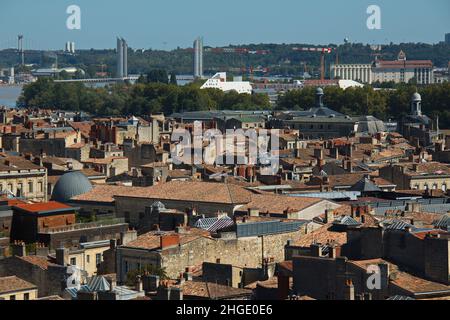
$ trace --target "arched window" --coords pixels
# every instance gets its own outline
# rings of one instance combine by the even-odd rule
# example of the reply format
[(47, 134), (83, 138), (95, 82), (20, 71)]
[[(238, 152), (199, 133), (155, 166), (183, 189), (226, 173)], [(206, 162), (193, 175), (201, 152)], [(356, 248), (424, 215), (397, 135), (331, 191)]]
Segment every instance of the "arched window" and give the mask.
[(437, 184), (433, 184), (432, 189), (433, 190), (437, 190), (438, 189), (438, 185)]
[(447, 186), (444, 182), (444, 184), (442, 184), (441, 190), (444, 192), (448, 191), (447, 190)]

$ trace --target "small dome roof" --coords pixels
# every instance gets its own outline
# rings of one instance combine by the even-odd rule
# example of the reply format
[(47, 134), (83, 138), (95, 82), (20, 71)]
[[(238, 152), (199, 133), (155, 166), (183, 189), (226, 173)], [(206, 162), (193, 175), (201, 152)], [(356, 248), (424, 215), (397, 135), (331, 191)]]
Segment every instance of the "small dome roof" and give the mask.
[(158, 201), (154, 202), (152, 205), (152, 209), (160, 210), (164, 210), (166, 209), (164, 204), (162, 202)]
[(88, 178), (80, 171), (72, 171), (62, 175), (56, 184), (53, 191), (51, 199), (57, 201), (62, 202), (66, 202), (73, 197), (89, 192), (93, 189), (92, 185)]
[(421, 101), (422, 99), (421, 100), (421, 96), (420, 94), (416, 92), (417, 93), (414, 93), (412, 97), (412, 101)]
[(323, 95), (324, 93), (323, 89), (319, 87), (316, 89), (316, 95)]

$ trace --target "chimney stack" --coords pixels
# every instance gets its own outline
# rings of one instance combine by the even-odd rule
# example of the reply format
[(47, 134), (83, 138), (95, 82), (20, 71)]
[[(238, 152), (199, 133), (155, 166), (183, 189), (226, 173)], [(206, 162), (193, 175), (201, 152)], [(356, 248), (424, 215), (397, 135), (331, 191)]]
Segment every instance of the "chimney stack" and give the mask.
[(355, 300), (355, 291), (353, 283), (351, 279), (347, 279), (345, 284), (344, 291), (344, 300)]
[(192, 281), (193, 277), (192, 278), (192, 273), (189, 271), (191, 271), (189, 267), (188, 266), (185, 270), (184, 274), (183, 272), (183, 277), (185, 281)]
[(321, 257), (323, 256), (322, 251), (322, 247), (320, 243), (314, 243), (316, 244), (311, 244), (310, 248), (311, 252), (311, 255), (314, 257)]
[(142, 292), (143, 290), (143, 283), (140, 275), (139, 274), (136, 278), (135, 285), (135, 290), (138, 292)]
[(26, 250), (26, 246), (24, 242), (22, 241), (15, 241), (13, 245), (12, 246), (12, 255), (15, 256), (20, 257), (24, 257), (27, 255)]
[(56, 249), (56, 263), (59, 265), (64, 266), (68, 265), (69, 261), (68, 260), (68, 251), (66, 248), (62, 247)]
[(253, 217), (259, 217), (259, 209), (253, 208), (249, 208), (248, 211), (248, 216)]
[(321, 148), (315, 148), (314, 151), (314, 156), (319, 162), (324, 158), (323, 149)]

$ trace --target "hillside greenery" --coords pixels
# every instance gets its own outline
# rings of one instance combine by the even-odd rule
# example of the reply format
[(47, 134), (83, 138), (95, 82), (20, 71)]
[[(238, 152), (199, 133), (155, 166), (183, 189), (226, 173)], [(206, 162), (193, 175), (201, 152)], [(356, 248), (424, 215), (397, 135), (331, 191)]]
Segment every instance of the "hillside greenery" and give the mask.
[[(242, 69), (261, 66), (269, 69), (269, 75), (298, 75), (305, 70), (314, 75), (318, 75), (320, 62), (320, 54), (314, 53), (292, 51), (293, 47), (311, 46), (307, 44), (252, 44), (239, 46), (229, 46), (237, 48), (246, 48), (250, 50), (269, 50), (270, 53), (265, 55), (204, 52), (205, 75), (225, 70), (231, 74), (247, 73)], [(155, 69), (163, 69), (169, 73), (192, 74), (192, 51), (185, 49), (179, 48), (171, 51), (155, 50), (137, 50), (129, 49), (129, 74), (146, 74)], [(58, 52), (58, 67), (72, 66), (82, 68), (86, 73), (86, 77), (95, 77), (98, 72), (107, 72), (111, 76), (115, 76), (116, 60), (115, 50), (80, 50), (74, 55)], [(429, 59), (438, 67), (446, 67), (450, 59), (450, 45), (443, 43), (435, 44), (413, 43), (403, 43), (383, 46), (381, 59), (392, 60), (396, 58), (401, 49), (406, 53), (408, 59)], [(327, 73), (331, 64), (336, 62), (337, 54), (340, 63), (368, 63), (374, 60), (373, 52), (369, 45), (355, 43), (342, 45), (328, 44), (323, 46), (335, 48), (334, 52), (326, 56)], [(27, 51), (25, 56), (26, 64), (35, 64), (35, 67), (48, 67), (55, 63), (55, 53), (39, 51)], [(14, 49), (0, 51), (0, 67), (6, 68), (18, 64), (20, 58)]]

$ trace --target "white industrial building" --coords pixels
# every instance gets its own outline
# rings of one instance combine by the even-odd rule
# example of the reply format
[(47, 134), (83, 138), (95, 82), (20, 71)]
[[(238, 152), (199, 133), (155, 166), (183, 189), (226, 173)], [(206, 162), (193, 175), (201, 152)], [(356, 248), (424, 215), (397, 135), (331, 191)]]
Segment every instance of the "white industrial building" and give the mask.
[(359, 81), (365, 83), (372, 83), (373, 76), (372, 71), (372, 64), (339, 64), (332, 66), (333, 74), (333, 78), (338, 78), (344, 80), (348, 80)]
[(235, 79), (231, 82), (227, 81), (227, 76), (226, 72), (221, 72), (215, 74), (212, 78), (208, 79), (201, 87), (201, 89), (213, 88), (221, 90), (225, 92), (233, 91), (233, 90), (241, 94), (245, 93), (246, 94), (252, 94), (252, 87), (249, 81), (242, 81), (241, 77)]

